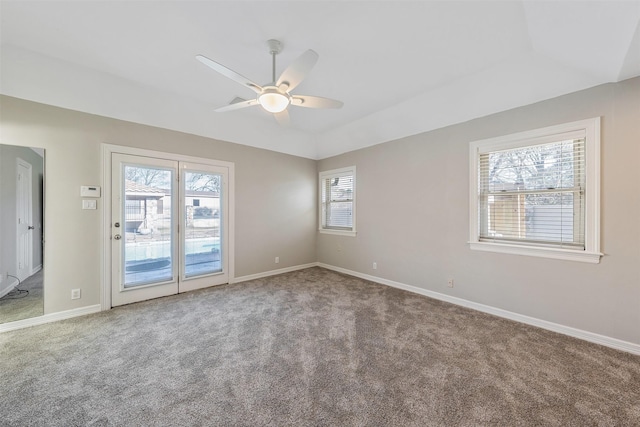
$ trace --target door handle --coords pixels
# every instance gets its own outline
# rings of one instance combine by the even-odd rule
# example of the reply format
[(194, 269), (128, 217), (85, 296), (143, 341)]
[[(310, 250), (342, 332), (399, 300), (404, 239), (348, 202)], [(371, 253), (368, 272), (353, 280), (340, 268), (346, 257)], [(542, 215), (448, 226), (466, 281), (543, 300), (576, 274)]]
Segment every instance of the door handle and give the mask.
[(120, 234), (116, 234), (115, 236), (114, 234), (114, 238), (115, 240), (119, 240), (121, 239), (121, 235)]
[(28, 226), (28, 230), (32, 230), (36, 227), (33, 226)]

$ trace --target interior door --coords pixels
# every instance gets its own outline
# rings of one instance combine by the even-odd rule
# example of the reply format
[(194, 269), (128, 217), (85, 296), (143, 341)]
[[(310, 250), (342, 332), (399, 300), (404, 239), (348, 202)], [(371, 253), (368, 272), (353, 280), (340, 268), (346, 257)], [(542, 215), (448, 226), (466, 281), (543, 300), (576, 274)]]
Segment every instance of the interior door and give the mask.
[(17, 275), (21, 281), (31, 276), (32, 264), (32, 231), (34, 228), (32, 224), (32, 165), (18, 158), (17, 163), (17, 174), (16, 178), (17, 186), (16, 190), (17, 216)]
[(169, 160), (113, 153), (112, 158), (112, 220), (111, 224), (112, 258), (112, 306), (116, 306), (178, 293), (178, 243), (177, 239), (178, 223), (177, 207), (178, 201), (177, 192), (178, 162)]

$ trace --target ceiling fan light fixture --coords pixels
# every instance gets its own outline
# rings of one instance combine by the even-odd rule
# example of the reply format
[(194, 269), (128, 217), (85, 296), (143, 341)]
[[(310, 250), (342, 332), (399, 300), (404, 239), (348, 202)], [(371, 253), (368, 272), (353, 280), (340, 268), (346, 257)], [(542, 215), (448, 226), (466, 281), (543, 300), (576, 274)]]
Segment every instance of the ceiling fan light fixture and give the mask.
[(265, 87), (262, 93), (258, 97), (258, 101), (263, 108), (267, 111), (273, 113), (278, 113), (284, 111), (288, 107), (291, 102), (291, 98), (285, 93), (280, 92), (276, 87)]
[(343, 102), (332, 99), (298, 94), (293, 96), (290, 94), (302, 81), (307, 76), (318, 60), (318, 54), (310, 49), (306, 51), (296, 59), (282, 72), (276, 80), (276, 57), (282, 48), (282, 44), (276, 40), (269, 40), (267, 43), (269, 47), (269, 52), (272, 57), (272, 81), (265, 86), (261, 86), (223, 65), (202, 55), (196, 55), (197, 60), (217, 72), (241, 85), (254, 91), (258, 96), (248, 100), (238, 99), (227, 105), (216, 109), (215, 112), (229, 111), (259, 105), (267, 112), (273, 113), (278, 123), (287, 126), (289, 117), (286, 111), (290, 105), (308, 108), (342, 108)]

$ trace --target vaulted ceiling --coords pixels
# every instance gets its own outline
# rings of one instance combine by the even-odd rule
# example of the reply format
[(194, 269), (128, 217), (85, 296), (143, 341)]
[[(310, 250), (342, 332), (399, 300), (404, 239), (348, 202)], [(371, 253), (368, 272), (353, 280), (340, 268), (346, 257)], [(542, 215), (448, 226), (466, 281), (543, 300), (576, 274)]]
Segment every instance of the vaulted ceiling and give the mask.
[[(640, 75), (640, 1), (161, 1), (0, 1), (1, 49), (0, 90), (3, 94), (90, 113), (156, 126), (316, 159), (434, 129), (609, 82), (615, 82)], [(285, 46), (278, 58), (277, 74), (307, 49), (314, 49), (320, 56), (318, 64), (294, 92), (343, 100), (342, 110), (318, 110), (290, 107), (291, 125), (284, 128), (258, 106), (220, 114), (212, 111), (237, 97), (250, 97), (255, 94), (197, 62), (194, 55), (203, 54), (263, 85), (271, 81), (271, 60), (265, 40), (278, 38)]]

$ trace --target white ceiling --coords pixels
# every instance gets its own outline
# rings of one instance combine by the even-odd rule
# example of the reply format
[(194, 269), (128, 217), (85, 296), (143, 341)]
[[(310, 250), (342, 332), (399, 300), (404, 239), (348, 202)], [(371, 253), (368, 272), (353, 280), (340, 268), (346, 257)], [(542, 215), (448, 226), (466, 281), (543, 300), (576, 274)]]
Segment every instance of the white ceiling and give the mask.
[[(1, 46), (0, 93), (77, 110), (200, 135), (316, 159), (411, 135), (609, 82), (615, 82), (640, 75), (640, 1), (321, 1), (0, 1)], [(316, 66), (294, 93), (341, 99), (345, 105), (339, 110), (290, 109), (292, 126), (284, 129), (258, 107), (223, 113), (212, 112), (235, 97), (250, 97), (254, 93), (197, 62), (194, 55), (203, 54), (263, 85), (271, 80), (271, 61), (265, 41), (271, 38), (281, 39), (285, 49), (278, 57), (278, 73), (307, 49), (314, 49), (321, 56)]]

